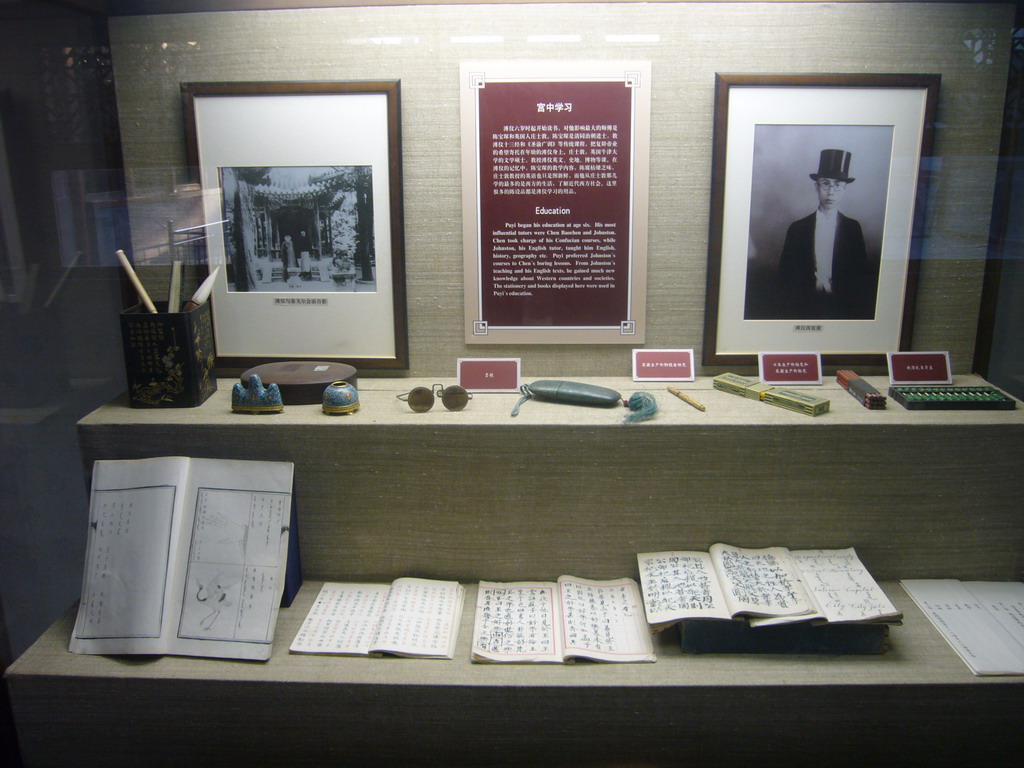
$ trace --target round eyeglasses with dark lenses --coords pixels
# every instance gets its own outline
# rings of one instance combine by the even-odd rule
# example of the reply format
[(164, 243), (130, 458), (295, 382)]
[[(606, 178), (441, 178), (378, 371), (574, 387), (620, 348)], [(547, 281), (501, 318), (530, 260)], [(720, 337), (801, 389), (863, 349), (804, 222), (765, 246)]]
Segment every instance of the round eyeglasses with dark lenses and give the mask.
[(435, 384), (430, 388), (420, 386), (416, 387), (409, 392), (397, 395), (397, 398), (406, 402), (414, 412), (425, 412), (431, 409), (436, 399), (440, 399), (445, 408), (450, 411), (459, 411), (464, 409), (473, 395), (461, 386), (455, 385), (444, 387), (440, 384)]

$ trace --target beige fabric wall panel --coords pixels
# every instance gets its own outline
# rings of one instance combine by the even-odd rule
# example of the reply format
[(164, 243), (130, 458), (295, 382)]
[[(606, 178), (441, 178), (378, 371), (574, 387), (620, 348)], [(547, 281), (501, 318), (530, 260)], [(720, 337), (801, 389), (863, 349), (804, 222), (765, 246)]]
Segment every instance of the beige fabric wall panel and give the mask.
[[(872, 574), (880, 580), (948, 575), (964, 579), (1018, 579), (1024, 570), (1024, 531), (1019, 516), (1024, 479), (1019, 471), (1024, 450), (1024, 408), (1008, 411), (910, 411), (892, 402), (885, 410), (868, 411), (831, 380), (822, 390), (831, 402), (830, 412), (815, 418), (714, 390), (706, 378), (687, 389), (708, 409), (702, 413), (653, 386), (662, 408), (654, 421), (623, 426), (624, 408), (591, 408), (530, 401), (511, 419), (515, 394), (478, 394), (465, 411), (414, 413), (394, 396), (409, 385), (394, 379), (360, 379), (361, 411), (350, 417), (323, 416), (318, 405), (287, 406), (281, 415), (251, 416), (231, 413), (228, 381), (203, 405), (194, 409), (132, 409), (121, 398), (83, 418), (78, 427), (85, 468), (100, 458), (137, 458), (169, 454), (227, 458), (243, 456), (294, 462), (303, 573), (309, 579), (389, 581), (405, 575), (464, 580), (552, 579), (564, 573), (595, 579), (635, 575), (637, 552), (707, 548), (717, 541), (750, 547), (780, 545), (798, 549), (855, 547)], [(593, 379), (626, 394), (634, 386), (626, 379)]]
[[(459, 147), (458, 65), (463, 60), (643, 59), (652, 61), (653, 79), (647, 323), (647, 347), (695, 348), (699, 359), (703, 328), (711, 168), (713, 85), (716, 72), (806, 73), (939, 73), (942, 77), (928, 216), (915, 324), (915, 348), (950, 350), (956, 372), (970, 371), (999, 141), (1013, 9), (1009, 4), (951, 3), (728, 3), (552, 4), (374, 7), (122, 17), (111, 19), (110, 26), (126, 166), (133, 195), (159, 192), (156, 169), (185, 164), (179, 82), (401, 79), (407, 281), (412, 375), (449, 374), (459, 356), (519, 356), (527, 376), (627, 375), (631, 369), (628, 349), (616, 346), (542, 346), (464, 345), (460, 328), (463, 303)], [(577, 42), (531, 42), (529, 35), (576, 35)]]

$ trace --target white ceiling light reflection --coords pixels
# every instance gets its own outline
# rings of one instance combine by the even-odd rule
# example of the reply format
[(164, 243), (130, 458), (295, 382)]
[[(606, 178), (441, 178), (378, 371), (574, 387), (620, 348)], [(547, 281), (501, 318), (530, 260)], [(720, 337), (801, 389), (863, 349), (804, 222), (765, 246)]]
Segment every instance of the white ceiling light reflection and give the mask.
[(554, 43), (558, 44), (571, 43), (578, 43), (582, 41), (582, 36), (573, 34), (557, 35), (530, 35), (526, 38), (528, 43)]
[(657, 43), (661, 41), (660, 34), (610, 34), (605, 36), (605, 41), (611, 43)]
[(352, 45), (369, 45), (392, 46), (406, 44), (416, 44), (420, 41), (418, 37), (412, 37), (404, 38), (400, 36), (380, 36), (382, 37), (359, 38), (349, 38), (346, 42)]
[(453, 36), (449, 39), (452, 44), (499, 44), (504, 42), (504, 36), (498, 35), (477, 35), (473, 36)]

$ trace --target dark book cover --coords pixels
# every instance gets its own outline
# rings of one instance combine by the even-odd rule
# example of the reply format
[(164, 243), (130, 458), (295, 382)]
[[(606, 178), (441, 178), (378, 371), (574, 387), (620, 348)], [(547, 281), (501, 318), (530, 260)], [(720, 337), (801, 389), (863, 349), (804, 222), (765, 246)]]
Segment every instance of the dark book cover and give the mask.
[(280, 607), (289, 607), (298, 593), (303, 583), (300, 554), (297, 514), (296, 494), (293, 479), (291, 511), (290, 516), (287, 562), (285, 572), (285, 583)]
[(811, 624), (807, 622), (757, 627), (753, 627), (745, 620), (692, 619), (680, 622), (681, 646), (684, 653), (818, 654), (882, 654), (888, 645), (889, 629), (888, 624)]

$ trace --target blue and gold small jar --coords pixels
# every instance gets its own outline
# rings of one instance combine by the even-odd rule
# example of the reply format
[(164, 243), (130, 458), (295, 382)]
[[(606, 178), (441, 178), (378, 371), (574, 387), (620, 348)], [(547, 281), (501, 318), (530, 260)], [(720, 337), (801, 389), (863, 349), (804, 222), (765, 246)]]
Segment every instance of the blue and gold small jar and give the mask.
[(358, 410), (360, 406), (358, 393), (355, 387), (344, 381), (335, 381), (325, 388), (323, 395), (322, 408), (324, 413), (332, 415), (351, 414)]

